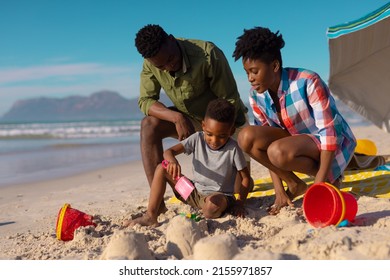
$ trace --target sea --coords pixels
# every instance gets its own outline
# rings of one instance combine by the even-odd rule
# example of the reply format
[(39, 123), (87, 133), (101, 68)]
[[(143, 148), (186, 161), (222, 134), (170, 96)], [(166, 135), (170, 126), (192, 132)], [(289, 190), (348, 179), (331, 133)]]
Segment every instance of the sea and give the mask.
[[(136, 161), (141, 159), (140, 148), (140, 120), (132, 120), (88, 121), (66, 122), (36, 122), (14, 123), (0, 123), (0, 187), (33, 182), (75, 175), (81, 173), (98, 169)], [(355, 113), (341, 105), (343, 115), (351, 126), (360, 125), (369, 125), (370, 123)], [(173, 139), (164, 142), (164, 148), (178, 142)]]

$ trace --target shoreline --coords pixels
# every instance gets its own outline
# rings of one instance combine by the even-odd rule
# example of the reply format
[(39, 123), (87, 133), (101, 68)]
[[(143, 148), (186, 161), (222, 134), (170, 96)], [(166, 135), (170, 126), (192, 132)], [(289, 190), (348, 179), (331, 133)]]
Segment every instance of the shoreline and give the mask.
[[(118, 139), (106, 139), (88, 140), (92, 143), (84, 143), (86, 139), (77, 140), (76, 143), (58, 144), (51, 143), (37, 149), (4, 153), (0, 154), (0, 190), (6, 186), (43, 182), (49, 180), (71, 177), (85, 173), (92, 172), (101, 169), (128, 164), (141, 160), (140, 147), (139, 141)], [(164, 147), (177, 142), (175, 139), (169, 139), (164, 142)]]

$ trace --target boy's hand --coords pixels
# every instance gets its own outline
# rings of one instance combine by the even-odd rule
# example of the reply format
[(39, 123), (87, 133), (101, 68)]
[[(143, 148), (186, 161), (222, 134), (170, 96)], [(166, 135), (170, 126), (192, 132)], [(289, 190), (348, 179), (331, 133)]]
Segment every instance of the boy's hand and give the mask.
[(179, 163), (177, 162), (169, 162), (168, 166), (167, 167), (167, 171), (172, 177), (175, 180), (180, 177), (181, 173), (181, 167)]
[(242, 201), (236, 201), (234, 206), (232, 208), (232, 214), (236, 216), (244, 218), (246, 213), (245, 208), (243, 205)]

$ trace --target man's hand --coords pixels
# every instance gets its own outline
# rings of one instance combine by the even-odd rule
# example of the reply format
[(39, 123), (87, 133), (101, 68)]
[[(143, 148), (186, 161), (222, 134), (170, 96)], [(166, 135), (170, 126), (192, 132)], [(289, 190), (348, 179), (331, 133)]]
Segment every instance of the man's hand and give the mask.
[(148, 114), (161, 120), (164, 120), (175, 124), (176, 132), (177, 132), (178, 140), (180, 141), (186, 138), (195, 132), (195, 130), (190, 120), (181, 112), (176, 109), (168, 108), (163, 104), (159, 102), (155, 102), (149, 109)]
[(193, 125), (189, 119), (182, 114), (181, 113), (181, 117), (177, 119), (174, 123), (175, 123), (176, 129), (178, 136), (178, 140), (180, 141), (185, 139), (195, 132), (194, 126)]

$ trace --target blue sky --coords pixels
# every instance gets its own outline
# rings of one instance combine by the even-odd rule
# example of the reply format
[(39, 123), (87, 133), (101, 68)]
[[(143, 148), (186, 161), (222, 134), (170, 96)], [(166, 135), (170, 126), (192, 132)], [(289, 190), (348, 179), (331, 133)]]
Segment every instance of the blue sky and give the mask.
[(62, 97), (72, 95), (87, 95), (103, 89), (113, 90), (128, 98), (138, 97), (139, 75), (143, 60), (134, 47), (134, 38), (137, 31), (147, 23), (160, 24), (167, 32), (179, 37), (193, 38), (213, 41), (225, 52), (234, 73), (242, 98), (246, 101), (249, 88), (241, 61), (234, 62), (232, 55), (237, 37), (241, 35), (244, 28), (248, 29), (257, 26), (269, 27), (273, 32), (279, 30), (287, 43), (282, 51), (284, 66), (302, 67), (317, 71), (327, 82), (329, 67), (329, 55), (326, 31), (328, 27), (357, 19), (387, 3), (390, 0), (380, 0), (274, 1), (226, 1), (198, 0), (193, 2), (172, 0), (168, 1), (80, 0), (0, 0), (0, 115), (4, 114), (16, 100), (41, 96), (52, 97)]

